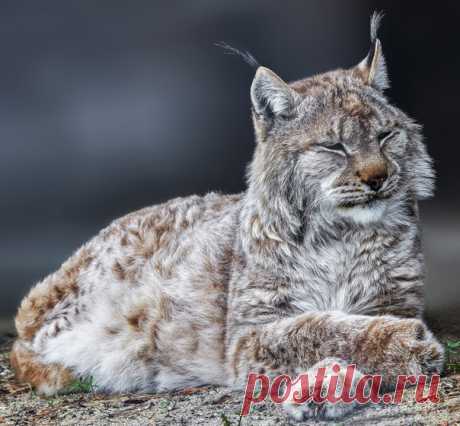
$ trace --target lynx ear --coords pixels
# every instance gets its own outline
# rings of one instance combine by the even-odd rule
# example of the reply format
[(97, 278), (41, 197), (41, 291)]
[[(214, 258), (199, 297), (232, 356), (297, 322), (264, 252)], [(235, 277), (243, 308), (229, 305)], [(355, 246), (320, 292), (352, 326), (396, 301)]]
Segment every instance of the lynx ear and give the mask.
[(272, 71), (264, 67), (259, 67), (256, 72), (250, 91), (252, 104), (254, 110), (257, 115), (262, 115), (266, 117), (281, 116), (288, 116), (292, 114), (295, 107), (298, 96), (296, 92), (292, 89), (279, 77)]
[(367, 56), (353, 70), (354, 74), (363, 80), (365, 84), (367, 84), (381, 91), (389, 87), (389, 80), (385, 60), (382, 51), (381, 43), (377, 36), (377, 32), (383, 15), (380, 13), (374, 12), (371, 18), (370, 26), (371, 38), (371, 47)]

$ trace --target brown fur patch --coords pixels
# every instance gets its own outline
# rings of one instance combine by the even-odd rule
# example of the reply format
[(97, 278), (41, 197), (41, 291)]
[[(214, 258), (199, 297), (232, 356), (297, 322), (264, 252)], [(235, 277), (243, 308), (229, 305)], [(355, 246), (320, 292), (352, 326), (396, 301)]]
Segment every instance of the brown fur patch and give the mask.
[[(380, 318), (376, 318), (367, 326), (366, 330), (358, 334), (358, 336), (354, 339), (353, 344), (353, 351), (354, 355), (357, 360), (366, 362), (370, 355), (368, 352), (367, 347), (372, 339), (376, 337), (373, 332), (375, 328), (379, 327), (384, 323)], [(378, 350), (381, 350), (380, 345), (376, 344), (375, 346), (379, 346)]]
[(159, 301), (158, 306), (158, 311), (157, 309), (158, 317), (159, 319), (169, 321), (171, 320), (172, 310), (172, 302), (170, 298), (168, 296), (162, 295)]
[(25, 348), (21, 341), (16, 341), (10, 355), (10, 362), (12, 367), (15, 372), (18, 381), (29, 384), (40, 393), (50, 394), (55, 393), (69, 385), (75, 379), (70, 371), (58, 364), (50, 364), (46, 365), (39, 362), (33, 352)]
[(118, 280), (123, 281), (126, 279), (126, 274), (125, 270), (119, 261), (115, 261), (115, 262), (112, 267), (112, 271), (115, 276), (116, 276)]
[(162, 261), (157, 261), (154, 266), (154, 270), (159, 274), (161, 278), (165, 279), (169, 279), (173, 276), (171, 268), (165, 266)]
[(80, 273), (88, 267), (94, 259), (89, 249), (83, 247), (61, 266), (59, 270), (45, 279), (31, 290), (26, 298), (22, 301), (15, 319), (16, 327), (20, 338), (27, 341), (32, 340), (37, 331), (43, 324), (48, 313), (61, 301), (69, 295), (78, 293), (79, 288), (78, 279)]
[(239, 365), (243, 352), (247, 349), (249, 345), (250, 337), (246, 335), (239, 338), (233, 353), (232, 365), (233, 371), (235, 376), (238, 377), (239, 369)]
[(146, 321), (147, 317), (147, 313), (145, 308), (142, 308), (138, 310), (133, 312), (127, 316), (127, 320), (132, 329), (137, 332), (141, 330), (142, 328), (143, 323)]
[(365, 104), (361, 100), (358, 96), (351, 94), (342, 100), (342, 107), (350, 116), (365, 119), (369, 118), (373, 111)]

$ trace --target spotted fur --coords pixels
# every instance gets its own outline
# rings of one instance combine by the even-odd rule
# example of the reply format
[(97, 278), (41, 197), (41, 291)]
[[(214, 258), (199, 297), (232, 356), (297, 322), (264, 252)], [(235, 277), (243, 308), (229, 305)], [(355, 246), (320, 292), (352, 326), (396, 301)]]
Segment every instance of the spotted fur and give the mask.
[[(432, 194), (433, 170), (421, 136), (421, 127), (387, 100), (382, 91), (388, 81), (374, 17), (371, 53), (355, 67), (328, 72), (288, 84), (268, 68), (258, 67), (250, 92), (257, 145), (248, 172), (248, 188), (244, 193), (230, 196), (215, 194), (177, 199), (127, 215), (117, 220), (90, 241), (57, 271), (35, 286), (21, 304), (15, 321), (19, 336), (12, 353), (12, 362), (18, 376), (46, 394), (60, 391), (72, 377), (92, 376), (98, 390), (112, 392), (167, 390), (212, 383), (242, 388), (249, 371), (296, 374), (333, 359), (356, 364), (362, 373), (383, 373), (385, 383), (390, 384), (396, 375), (440, 372), (443, 359), (443, 349), (422, 322), (424, 267), (418, 218), (418, 200)], [(311, 415), (311, 407), (286, 407), (296, 419)], [(344, 411), (325, 407), (323, 414), (328, 417), (340, 416)]]

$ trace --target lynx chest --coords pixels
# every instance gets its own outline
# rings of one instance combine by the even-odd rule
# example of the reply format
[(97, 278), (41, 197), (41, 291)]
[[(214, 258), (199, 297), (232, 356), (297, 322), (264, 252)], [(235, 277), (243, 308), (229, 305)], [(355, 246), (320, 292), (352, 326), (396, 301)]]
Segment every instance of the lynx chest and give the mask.
[(352, 313), (365, 313), (369, 307), (376, 304), (387, 291), (389, 284), (389, 272), (392, 266), (391, 257), (386, 239), (372, 235), (365, 238), (345, 238), (341, 240), (334, 240), (329, 243), (311, 247), (305, 254), (301, 262), (301, 272), (294, 281), (292, 296), (293, 305), (301, 311), (320, 310), (339, 310)]

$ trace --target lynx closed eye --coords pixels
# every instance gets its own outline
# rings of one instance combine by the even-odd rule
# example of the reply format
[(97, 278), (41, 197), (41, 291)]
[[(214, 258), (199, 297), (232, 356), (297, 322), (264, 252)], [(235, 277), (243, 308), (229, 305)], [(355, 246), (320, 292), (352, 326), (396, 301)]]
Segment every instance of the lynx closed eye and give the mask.
[(326, 148), (329, 150), (341, 152), (346, 153), (346, 150), (343, 144), (341, 143), (336, 143), (332, 145), (325, 145), (325, 149)]
[(395, 132), (388, 130), (386, 131), (380, 132), (378, 135), (378, 139), (381, 143), (382, 142)]

